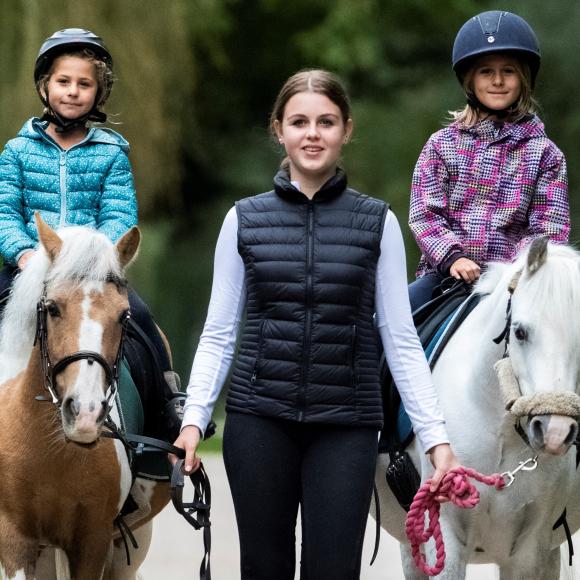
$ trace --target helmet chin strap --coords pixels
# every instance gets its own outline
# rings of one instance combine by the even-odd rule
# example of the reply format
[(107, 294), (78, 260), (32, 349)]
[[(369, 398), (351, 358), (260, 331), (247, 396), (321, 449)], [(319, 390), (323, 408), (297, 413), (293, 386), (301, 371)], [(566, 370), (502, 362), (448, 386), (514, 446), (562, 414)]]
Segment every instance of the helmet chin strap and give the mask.
[(107, 115), (101, 111), (93, 110), (86, 114), (76, 119), (65, 119), (50, 109), (44, 113), (41, 120), (50, 122), (55, 125), (55, 131), (58, 133), (65, 133), (80, 127), (85, 127), (88, 121), (94, 121), (102, 123), (106, 121)]
[[(46, 108), (46, 112), (42, 116), (41, 120), (50, 122), (55, 125), (55, 131), (58, 133), (65, 133), (80, 127), (85, 127), (88, 121), (93, 121), (103, 123), (106, 121), (107, 117), (106, 113), (98, 110), (93, 103), (92, 109), (86, 114), (74, 119), (66, 119), (54, 111), (49, 105), (48, 94), (44, 95), (40, 94), (41, 99)], [(98, 94), (95, 103), (99, 97)]]

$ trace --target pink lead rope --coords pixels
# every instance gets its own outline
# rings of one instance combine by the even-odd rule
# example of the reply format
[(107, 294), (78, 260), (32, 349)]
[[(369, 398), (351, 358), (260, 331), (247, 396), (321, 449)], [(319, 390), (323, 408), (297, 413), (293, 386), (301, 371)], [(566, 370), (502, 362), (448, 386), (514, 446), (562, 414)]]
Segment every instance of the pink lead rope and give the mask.
[[(488, 476), (482, 475), (473, 469), (460, 466), (451, 470), (446, 474), (435, 492), (430, 492), (429, 488), (431, 479), (424, 483), (417, 492), (411, 505), (406, 521), (406, 534), (411, 546), (413, 558), (417, 567), (426, 574), (430, 576), (438, 575), (443, 569), (445, 561), (445, 549), (439, 521), (440, 503), (434, 499), (440, 496), (447, 497), (453, 504), (463, 508), (473, 508), (479, 503), (480, 497), (479, 492), (469, 480), (471, 478), (490, 486), (495, 486), (498, 490), (503, 488), (506, 484), (503, 474), (495, 474)], [(428, 566), (425, 556), (421, 549), (421, 545), (433, 537), (436, 549), (436, 561), (433, 567)], [(425, 515), (428, 511), (429, 517), (429, 526), (425, 529)]]

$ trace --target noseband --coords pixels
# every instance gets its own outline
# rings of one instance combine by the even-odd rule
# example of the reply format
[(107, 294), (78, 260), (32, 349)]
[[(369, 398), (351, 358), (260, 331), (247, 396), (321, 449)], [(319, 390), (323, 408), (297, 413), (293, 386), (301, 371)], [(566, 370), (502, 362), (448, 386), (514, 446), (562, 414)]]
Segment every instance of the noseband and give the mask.
[(39, 344), (41, 363), (45, 388), (50, 395), (50, 399), (38, 395), (35, 400), (50, 401), (58, 407), (63, 403), (56, 392), (55, 385), (57, 375), (72, 363), (81, 360), (86, 360), (91, 366), (95, 361), (101, 366), (105, 374), (108, 392), (107, 401), (107, 414), (112, 406), (111, 401), (117, 391), (119, 375), (119, 371), (127, 325), (130, 317), (130, 311), (126, 312), (121, 321), (121, 336), (114, 364), (111, 366), (101, 354), (94, 351), (82, 350), (74, 352), (64, 357), (53, 365), (48, 351), (47, 310), (44, 294), (37, 304), (37, 321), (34, 345)]

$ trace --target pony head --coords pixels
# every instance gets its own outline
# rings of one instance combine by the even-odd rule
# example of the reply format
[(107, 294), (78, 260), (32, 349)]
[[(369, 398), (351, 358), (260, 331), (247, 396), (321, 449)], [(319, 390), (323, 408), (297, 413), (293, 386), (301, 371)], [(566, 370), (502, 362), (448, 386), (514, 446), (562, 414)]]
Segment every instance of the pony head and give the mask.
[[(0, 344), (1, 350), (5, 352), (10, 348), (10, 340), (20, 334), (31, 345), (31, 323), (38, 312), (36, 323), (36, 340), (43, 370), (43, 381), (53, 401), (59, 406), (63, 430), (67, 439), (82, 444), (90, 444), (100, 436), (101, 428), (109, 410), (109, 400), (116, 385), (116, 375), (125, 323), (129, 313), (128, 293), (123, 271), (137, 253), (140, 240), (139, 230), (134, 226), (115, 245), (103, 234), (91, 229), (77, 227), (63, 228), (57, 232), (50, 228), (37, 213), (36, 218), (40, 244), (39, 250), (16, 280), (11, 299), (7, 306)], [(29, 346), (26, 352), (19, 354), (21, 367), (23, 358), (28, 358), (38, 369), (38, 362), (29, 358), (34, 353)], [(20, 370), (17, 365), (11, 370), (13, 374)], [(36, 300), (37, 305), (31, 313), (31, 308)], [(18, 311), (22, 320), (16, 321)]]
[(580, 412), (579, 380), (580, 373), (580, 261), (578, 253), (570, 247), (549, 244), (546, 238), (534, 240), (527, 252), (516, 264), (509, 283), (511, 316), (509, 323), (509, 357), (497, 363), (496, 368), (508, 407), (515, 416), (528, 416), (526, 434), (533, 449), (557, 455), (564, 454), (577, 437)]

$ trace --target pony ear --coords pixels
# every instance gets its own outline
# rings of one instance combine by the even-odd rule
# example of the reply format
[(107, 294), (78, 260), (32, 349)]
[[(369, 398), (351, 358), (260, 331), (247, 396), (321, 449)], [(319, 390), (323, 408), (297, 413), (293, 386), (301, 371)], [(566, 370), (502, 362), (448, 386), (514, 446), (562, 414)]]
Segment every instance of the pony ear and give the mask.
[(63, 243), (62, 240), (52, 228), (45, 223), (40, 214), (37, 210), (34, 215), (38, 232), (40, 242), (46, 251), (52, 263), (54, 262), (60, 251)]
[(124, 269), (129, 265), (136, 256), (140, 244), (141, 236), (140, 231), (137, 226), (134, 226), (129, 230), (117, 241), (116, 246), (121, 267)]
[(530, 275), (534, 274), (547, 260), (548, 246), (548, 236), (544, 236), (539, 238), (534, 239), (529, 249), (527, 259), (527, 268)]

